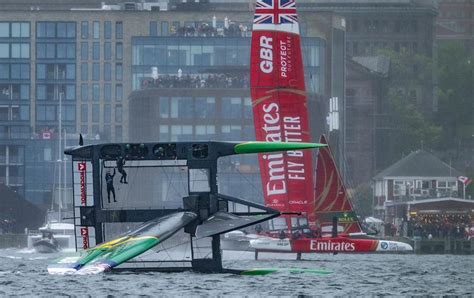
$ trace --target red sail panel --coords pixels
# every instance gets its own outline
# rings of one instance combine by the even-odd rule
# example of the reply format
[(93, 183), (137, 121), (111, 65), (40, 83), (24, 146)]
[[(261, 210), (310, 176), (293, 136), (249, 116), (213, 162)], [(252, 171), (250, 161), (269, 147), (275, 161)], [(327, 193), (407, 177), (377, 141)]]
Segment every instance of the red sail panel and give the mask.
[[(294, 0), (257, 0), (252, 36), (251, 59), (251, 91), (256, 139), (260, 141), (275, 142), (306, 142), (310, 141), (306, 96), (298, 23)], [(259, 158), (261, 175), (265, 204), (280, 211), (309, 213), (312, 209), (313, 188), (312, 161), (311, 152), (306, 150), (284, 153), (260, 154)]]
[[(345, 233), (361, 233), (362, 229), (353, 208), (348, 196), (347, 191), (339, 173), (329, 146), (320, 148), (317, 156), (316, 171), (316, 181), (314, 207), (314, 214), (317, 224), (321, 226), (328, 226), (332, 225), (332, 220), (334, 216), (338, 217), (338, 226), (343, 227), (343, 231), (338, 231)], [(322, 135), (319, 142), (327, 144), (326, 138)]]

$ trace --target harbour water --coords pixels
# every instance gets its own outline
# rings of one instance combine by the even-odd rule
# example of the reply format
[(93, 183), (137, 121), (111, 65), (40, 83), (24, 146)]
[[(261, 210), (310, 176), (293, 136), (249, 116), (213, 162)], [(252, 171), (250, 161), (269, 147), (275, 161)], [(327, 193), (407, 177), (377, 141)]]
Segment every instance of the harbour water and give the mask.
[(202, 274), (190, 272), (180, 273), (113, 273), (97, 275), (75, 276), (52, 276), (47, 273), (47, 265), (62, 254), (51, 255), (39, 254), (26, 250), (0, 249), (0, 296), (20, 295), (49, 296), (75, 295), (114, 296), (136, 295), (163, 296), (186, 296), (207, 295), (214, 296), (313, 295), (431, 295), (474, 295), (474, 256), (444, 255), (421, 255), (341, 254), (303, 255), (303, 261), (296, 261), (294, 255), (262, 254), (260, 260), (254, 261), (252, 252), (224, 252), (225, 264), (227, 268), (253, 268), (257, 267), (300, 268), (325, 268), (333, 273), (326, 275), (319, 275), (312, 273), (290, 273), (284, 271), (263, 276), (241, 276), (230, 274)]

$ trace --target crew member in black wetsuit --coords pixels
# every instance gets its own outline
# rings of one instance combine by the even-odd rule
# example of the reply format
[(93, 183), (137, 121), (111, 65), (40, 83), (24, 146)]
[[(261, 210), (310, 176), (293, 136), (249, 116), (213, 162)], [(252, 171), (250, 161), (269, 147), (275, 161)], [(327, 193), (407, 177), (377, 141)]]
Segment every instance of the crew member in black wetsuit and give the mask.
[(127, 179), (127, 174), (124, 169), (123, 167), (125, 163), (125, 158), (121, 156), (120, 155), (117, 159), (117, 168), (119, 173), (121, 173), (122, 177), (121, 175), (120, 183), (128, 184)]
[(116, 171), (115, 173), (115, 168), (113, 171), (113, 174), (110, 173), (110, 170), (108, 170), (105, 176), (106, 183), (107, 187), (108, 203), (110, 203), (110, 194), (112, 191), (114, 202), (117, 202), (116, 199), (115, 191), (113, 183), (113, 181)]

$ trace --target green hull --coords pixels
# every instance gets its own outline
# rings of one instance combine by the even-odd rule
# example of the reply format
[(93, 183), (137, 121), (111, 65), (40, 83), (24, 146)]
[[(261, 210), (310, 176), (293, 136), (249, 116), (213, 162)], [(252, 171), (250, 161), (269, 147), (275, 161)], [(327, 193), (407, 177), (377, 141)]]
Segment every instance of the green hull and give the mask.
[(302, 143), (292, 142), (246, 142), (235, 145), (234, 149), (235, 153), (239, 154), (258, 153), (280, 151), (286, 151), (307, 149), (324, 147), (328, 144), (310, 143), (306, 143), (300, 142)]

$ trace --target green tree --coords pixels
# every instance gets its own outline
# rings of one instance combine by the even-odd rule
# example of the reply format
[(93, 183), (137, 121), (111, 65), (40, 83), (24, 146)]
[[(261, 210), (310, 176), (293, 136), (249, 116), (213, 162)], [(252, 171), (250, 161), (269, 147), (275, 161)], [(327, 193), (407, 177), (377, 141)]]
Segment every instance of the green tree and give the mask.
[(399, 53), (392, 50), (383, 50), (379, 52), (390, 59), (390, 70), (385, 93), (385, 103), (381, 112), (386, 115), (385, 124), (390, 128), (385, 132), (384, 141), (378, 149), (382, 151), (381, 159), (385, 161), (377, 164), (385, 166), (398, 160), (404, 155), (422, 148), (433, 148), (437, 146), (441, 138), (441, 128), (431, 121), (433, 96), (432, 90), (433, 72), (432, 63), (430, 58), (422, 55), (410, 53), (402, 49)]
[(474, 59), (472, 53), (460, 42), (451, 41), (440, 43), (438, 53), (438, 65), (437, 69), (438, 79), (438, 84), (437, 93), (439, 101), (438, 110), (435, 120), (443, 129), (443, 142), (440, 149), (451, 151), (450, 155), (454, 158), (465, 158), (472, 153), (472, 149), (474, 129), (474, 98), (473, 94), (474, 86)]
[(354, 211), (355, 209), (356, 214), (362, 218), (373, 215), (373, 195), (371, 187), (367, 184), (362, 184), (357, 186), (352, 196), (351, 200), (354, 206)]
[(400, 158), (401, 155), (423, 148), (435, 148), (438, 144), (441, 138), (441, 128), (435, 125), (422, 114), (410, 98), (398, 92), (391, 90), (388, 95), (390, 111), (390, 118), (393, 129), (390, 131), (391, 147), (396, 159)]

